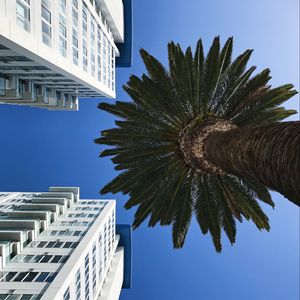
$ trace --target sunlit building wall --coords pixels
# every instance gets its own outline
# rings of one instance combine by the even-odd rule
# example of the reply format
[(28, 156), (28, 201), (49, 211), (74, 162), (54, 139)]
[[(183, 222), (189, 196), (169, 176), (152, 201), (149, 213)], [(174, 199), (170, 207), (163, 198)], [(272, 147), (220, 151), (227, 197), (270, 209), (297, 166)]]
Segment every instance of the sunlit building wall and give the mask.
[(116, 44), (121, 45), (128, 40), (127, 35), (131, 36), (131, 10), (124, 6), (124, 2), (127, 6), (130, 1), (112, 0), (0, 0), (0, 103), (26, 105), (58, 110), (78, 110), (78, 98), (93, 98), (104, 97), (115, 98), (115, 72), (116, 60), (121, 54)]

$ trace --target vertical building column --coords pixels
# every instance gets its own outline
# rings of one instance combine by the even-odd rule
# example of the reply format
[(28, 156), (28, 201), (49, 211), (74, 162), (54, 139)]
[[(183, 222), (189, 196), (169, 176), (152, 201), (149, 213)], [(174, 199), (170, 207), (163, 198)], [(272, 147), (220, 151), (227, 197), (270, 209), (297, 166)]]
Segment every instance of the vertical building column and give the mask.
[(15, 24), (16, 22), (16, 0), (0, 0), (1, 6), (7, 8), (1, 13), (5, 13), (6, 18), (8, 18), (12, 21), (11, 22)]

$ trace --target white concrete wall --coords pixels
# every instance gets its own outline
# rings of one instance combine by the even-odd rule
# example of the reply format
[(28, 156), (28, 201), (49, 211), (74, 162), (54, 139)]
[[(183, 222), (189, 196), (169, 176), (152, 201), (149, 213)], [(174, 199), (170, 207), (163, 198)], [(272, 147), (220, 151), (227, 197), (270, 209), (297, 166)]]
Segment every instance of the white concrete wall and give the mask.
[[(18, 251), (19, 255), (5, 265), (0, 264), (3, 272), (26, 272), (30, 270), (36, 272), (58, 272), (57, 276), (51, 283), (41, 282), (0, 282), (0, 294), (10, 293), (10, 290), (15, 290), (14, 294), (38, 294), (43, 291), (42, 300), (62, 300), (66, 289), (70, 290), (70, 299), (75, 299), (76, 292), (75, 279), (76, 273), (80, 269), (81, 279), (81, 298), (85, 299), (85, 258), (89, 254), (89, 287), (91, 299), (97, 299), (99, 295), (110, 295), (104, 299), (114, 300), (119, 298), (123, 280), (123, 248), (117, 248), (119, 237), (115, 235), (115, 200), (105, 201), (79, 199), (79, 189), (65, 188), (50, 188), (48, 193), (0, 193), (0, 199), (1, 211), (12, 214), (18, 209), (17, 205), (24, 205), (21, 199), (30, 199), (34, 196), (40, 203), (44, 196), (45, 203), (53, 203), (56, 198), (60, 204), (50, 204), (63, 206), (56, 215), (56, 221), (48, 224), (43, 232), (39, 233), (38, 227), (28, 231), (34, 231), (32, 238), (33, 242), (23, 248), (21, 245), (25, 232), (20, 229), (24, 224), (32, 227), (35, 223), (42, 221), (27, 220), (21, 221), (15, 220), (14, 227), (19, 228), (16, 232), (8, 229), (5, 238), (17, 239), (16, 243), (20, 246)], [(65, 263), (26, 263), (20, 261), (22, 255), (71, 255)], [(76, 248), (47, 248), (35, 247), (34, 243), (45, 241), (58, 241), (63, 242), (71, 241), (79, 243)], [(48, 235), (55, 230), (79, 231), (85, 234), (79, 236), (55, 235)], [(78, 213), (96, 213), (102, 207), (96, 219), (81, 217), (70, 217), (69, 214)], [(70, 225), (60, 222), (65, 221), (69, 222), (74, 220), (82, 222), (93, 221), (90, 227), (82, 225)], [(0, 260), (8, 254), (3, 244), (0, 248)], [(96, 274), (96, 289), (92, 287), (93, 274)], [(104, 265), (104, 254), (106, 250), (107, 256), (106, 262)], [(93, 249), (96, 245), (96, 256), (93, 256)], [(0, 229), (0, 233), (5, 235), (6, 230)], [(100, 277), (100, 261), (103, 267)], [(2, 227), (12, 221), (5, 221)], [(67, 208), (67, 203), (72, 206)], [(99, 243), (101, 235), (102, 243)], [(106, 227), (106, 234), (103, 232)], [(109, 222), (113, 226), (108, 226)], [(94, 264), (93, 257), (96, 259)], [(16, 237), (12, 237), (14, 233)]]
[[(79, 28), (78, 33), (79, 49), (79, 62), (78, 66), (73, 63), (72, 48), (72, 1), (67, 1), (66, 19), (67, 29), (67, 57), (63, 57), (59, 52), (59, 15), (58, 2), (52, 2), (51, 14), (52, 20), (52, 45), (50, 47), (42, 42), (41, 23), (41, 0), (31, 1), (31, 31), (28, 32), (16, 24), (16, 0), (0, 0), (0, 43), (16, 52), (29, 58), (40, 64), (81, 84), (102, 95), (114, 98), (116, 92), (103, 83), (98, 81), (96, 77), (91, 76), (90, 72), (85, 72), (82, 68), (82, 33), (81, 29), (82, 11), (82, 1), (79, 0)], [(103, 10), (108, 10), (107, 17), (113, 16), (113, 22), (111, 23), (121, 34), (123, 26), (123, 6), (121, 0), (110, 0), (103, 3)], [(86, 4), (90, 13), (94, 18), (97, 24), (101, 29), (118, 56), (118, 49), (116, 48), (113, 36), (109, 33), (108, 29), (102, 22), (89, 0), (83, 0)], [(90, 22), (88, 22), (88, 50), (90, 57)], [(96, 60), (96, 70), (97, 68), (97, 58)]]

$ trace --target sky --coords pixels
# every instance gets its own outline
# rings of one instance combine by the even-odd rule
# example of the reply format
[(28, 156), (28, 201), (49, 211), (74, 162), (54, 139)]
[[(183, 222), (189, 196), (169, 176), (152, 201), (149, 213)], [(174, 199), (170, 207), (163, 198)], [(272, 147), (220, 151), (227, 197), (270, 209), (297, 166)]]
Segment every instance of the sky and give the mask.
[[(216, 254), (209, 235), (203, 236), (194, 219), (188, 233), (184, 248), (180, 250), (172, 250), (171, 227), (157, 227), (149, 229), (145, 223), (133, 233), (132, 289), (122, 291), (120, 300), (254, 300), (299, 300), (299, 209), (277, 193), (272, 193), (275, 204), (275, 209), (262, 205), (270, 220), (271, 232), (259, 232), (252, 223), (245, 222), (238, 224), (236, 245), (232, 246), (224, 238), (222, 254)], [(199, 37), (203, 39), (206, 52), (215, 36), (220, 35), (222, 43), (230, 36), (234, 36), (234, 57), (249, 48), (255, 50), (249, 63), (257, 66), (257, 72), (268, 67), (271, 71), (273, 87), (290, 82), (299, 90), (299, 0), (293, 0), (184, 0), (134, 0), (133, 64), (131, 69), (117, 69), (117, 99), (129, 101), (129, 97), (122, 91), (122, 85), (126, 83), (131, 74), (141, 75), (146, 70), (139, 55), (139, 49), (144, 48), (163, 63), (167, 62), (166, 44), (171, 41), (179, 42), (184, 48), (190, 45), (194, 48)], [(101, 130), (114, 127), (114, 117), (96, 108), (99, 100), (81, 99), (79, 112), (58, 112), (19, 106), (0, 105), (0, 191), (47, 191), (49, 186), (79, 186), (81, 190), (81, 198), (100, 198), (99, 189), (116, 175), (112, 164), (109, 159), (99, 159), (98, 155), (102, 147), (93, 143), (94, 138), (99, 137)], [(134, 210), (126, 211), (123, 207), (127, 197), (120, 194), (114, 195), (109, 194), (104, 197), (117, 199), (117, 223), (132, 223)], [(299, 110), (299, 94), (286, 103), (286, 107)], [(101, 101), (110, 102), (114, 100), (105, 99)], [(298, 119), (297, 115), (291, 119)]]

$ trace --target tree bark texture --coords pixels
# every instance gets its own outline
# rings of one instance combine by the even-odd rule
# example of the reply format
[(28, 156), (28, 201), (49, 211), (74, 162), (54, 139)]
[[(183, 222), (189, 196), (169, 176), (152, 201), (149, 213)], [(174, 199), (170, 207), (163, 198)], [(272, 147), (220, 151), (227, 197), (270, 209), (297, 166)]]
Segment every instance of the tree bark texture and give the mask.
[(243, 127), (223, 132), (212, 133), (206, 140), (204, 144), (204, 156), (211, 162), (229, 174), (235, 175), (241, 178), (248, 178), (262, 183), (269, 188), (279, 192), (295, 204), (300, 206), (300, 121), (294, 122), (283, 122), (251, 127)]

